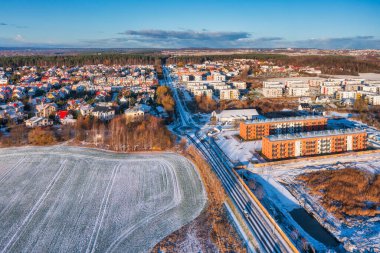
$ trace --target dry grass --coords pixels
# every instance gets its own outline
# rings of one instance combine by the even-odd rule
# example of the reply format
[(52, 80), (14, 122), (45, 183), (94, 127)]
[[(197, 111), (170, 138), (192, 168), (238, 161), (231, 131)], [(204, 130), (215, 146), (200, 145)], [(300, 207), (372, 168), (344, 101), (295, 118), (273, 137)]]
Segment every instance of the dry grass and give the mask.
[(197, 246), (197, 251), (206, 252), (246, 252), (246, 251), (234, 228), (229, 222), (226, 212), (223, 205), (226, 199), (226, 194), (219, 180), (208, 164), (193, 146), (191, 146), (185, 150), (184, 155), (195, 163), (200, 174), (208, 196), (208, 204), (204, 211), (195, 220), (168, 236), (155, 246), (152, 252), (159, 252), (159, 250), (166, 252), (184, 252), (195, 251), (185, 246), (190, 242), (194, 242), (194, 238), (189, 241), (189, 236), (196, 238)]
[(349, 216), (365, 216), (372, 217), (380, 214), (380, 176), (368, 172), (350, 168), (344, 168), (346, 169), (336, 170), (320, 171), (308, 173), (298, 176), (298, 180), (303, 181), (309, 189), (311, 194), (320, 197), (323, 207), (338, 218), (343, 220)]

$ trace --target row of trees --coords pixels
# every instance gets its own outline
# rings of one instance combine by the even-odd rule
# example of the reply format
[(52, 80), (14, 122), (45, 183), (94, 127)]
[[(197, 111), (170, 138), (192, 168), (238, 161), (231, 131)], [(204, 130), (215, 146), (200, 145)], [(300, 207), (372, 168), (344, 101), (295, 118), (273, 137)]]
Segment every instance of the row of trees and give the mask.
[(74, 140), (77, 143), (83, 143), (87, 145), (123, 152), (131, 151), (152, 150), (165, 150), (174, 147), (174, 138), (161, 119), (151, 116), (147, 116), (142, 120), (137, 122), (133, 122), (129, 119), (123, 116), (119, 116), (108, 122), (103, 122), (91, 117), (80, 117), (74, 126), (65, 125), (58, 129), (50, 127), (38, 128), (31, 129), (27, 128), (23, 125), (15, 125), (11, 127), (8, 135), (0, 136), (0, 144), (4, 147), (11, 146), (34, 145), (49, 145), (64, 141)]

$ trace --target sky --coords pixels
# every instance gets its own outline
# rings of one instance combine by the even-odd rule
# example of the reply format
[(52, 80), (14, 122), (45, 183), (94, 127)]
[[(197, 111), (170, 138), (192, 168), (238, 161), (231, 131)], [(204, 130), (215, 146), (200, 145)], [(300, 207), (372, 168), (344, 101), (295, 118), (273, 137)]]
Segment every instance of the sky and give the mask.
[(380, 49), (380, 0), (321, 0), (317, 1), (299, 0), (258, 0), (194, 0), (190, 1), (180, 0), (70, 0), (0, 0), (0, 47), (64, 47), (95, 48), (205, 48), (310, 48), (333, 49)]

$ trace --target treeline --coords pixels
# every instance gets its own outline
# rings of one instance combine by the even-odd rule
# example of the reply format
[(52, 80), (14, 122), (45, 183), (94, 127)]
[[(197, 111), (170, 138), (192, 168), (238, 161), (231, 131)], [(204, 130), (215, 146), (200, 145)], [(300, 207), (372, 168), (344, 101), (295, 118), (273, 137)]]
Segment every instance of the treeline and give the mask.
[(358, 75), (358, 73), (367, 73), (369, 72), (380, 73), (380, 62), (362, 60), (349, 56), (328, 55), (324, 56), (310, 55), (312, 56), (289, 56), (281, 54), (232, 54), (230, 55), (219, 55), (189, 56), (181, 56), (171, 57), (167, 59), (167, 64), (200, 64), (206, 61), (217, 61), (239, 59), (244, 59), (267, 60), (271, 61), (277, 65), (284, 66), (291, 65), (303, 67), (309, 66), (320, 68), (323, 74), (337, 74)]
[(120, 65), (149, 64), (154, 65), (157, 61), (159, 59), (158, 55), (152, 54), (142, 54), (144, 53), (136, 54), (108, 53), (104, 53), (100, 54), (89, 54), (58, 56), (22, 56), (4, 57), (0, 57), (0, 66), (5, 67), (11, 67), (13, 68), (23, 66), (60, 66), (64, 65), (67, 66), (90, 65), (102, 64), (107, 65), (114, 65), (112, 64)]
[(205, 55), (199, 56), (195, 55), (177, 56), (171, 57), (166, 60), (167, 64), (180, 64), (178, 63), (189, 64), (193, 63), (196, 64), (200, 64), (206, 61), (220, 61), (227, 60), (225, 61), (236, 59), (248, 59), (267, 60), (271, 60), (278, 59), (287, 58), (288, 56), (280, 54), (232, 54), (228, 55)]
[(121, 115), (113, 119), (107, 123), (102, 122), (90, 117), (80, 118), (78, 120), (75, 129), (75, 141), (97, 147), (117, 151), (127, 152), (134, 151), (141, 151), (164, 150), (172, 148), (174, 145), (174, 137), (166, 127), (162, 119), (151, 116), (147, 116), (140, 121), (133, 122)]
[(303, 56), (287, 57), (280, 59), (276, 59), (272, 61), (278, 65), (284, 65), (307, 66), (316, 67), (320, 69), (323, 74), (332, 74), (353, 75), (357, 75), (360, 73), (370, 73), (368, 72), (380, 73), (380, 63), (371, 61), (360, 60), (354, 57), (348, 56), (338, 56), (329, 55), (325, 56)]
[(76, 144), (123, 152), (140, 151), (165, 150), (170, 149), (175, 145), (175, 140), (172, 134), (166, 127), (162, 119), (151, 116), (147, 116), (140, 121), (134, 122), (122, 115), (113, 119), (109, 122), (104, 122), (92, 117), (80, 117), (74, 126), (65, 125), (60, 128), (48, 127), (41, 127), (30, 129), (25, 127), (25, 125), (15, 125), (10, 128), (10, 132), (6, 135), (0, 135), (0, 147), (4, 147), (30, 145), (37, 145), (39, 146), (50, 145), (66, 141), (70, 141)]

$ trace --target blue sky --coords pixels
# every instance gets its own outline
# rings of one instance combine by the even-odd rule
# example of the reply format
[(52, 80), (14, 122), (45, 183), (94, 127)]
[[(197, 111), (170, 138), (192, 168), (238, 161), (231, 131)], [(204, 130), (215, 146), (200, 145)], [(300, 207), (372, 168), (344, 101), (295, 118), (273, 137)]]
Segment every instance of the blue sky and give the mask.
[(95, 0), (14, 0), (10, 1), (0, 0), (0, 46), (82, 47), (129, 48), (153, 47), (160, 48), (209, 47), (232, 48), (292, 47), (335, 48), (373, 48), (380, 49), (380, 0), (373, 1), (365, 0), (358, 1), (348, 0), (313, 1), (301, 0), (288, 1), (272, 0), (261, 1), (247, 0), (192, 1), (172, 0), (149, 1)]

